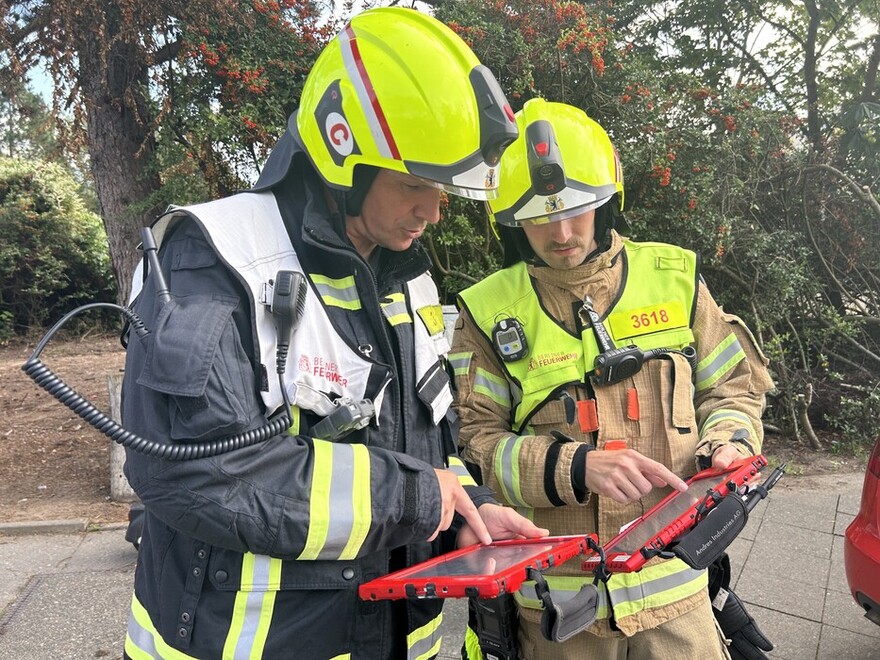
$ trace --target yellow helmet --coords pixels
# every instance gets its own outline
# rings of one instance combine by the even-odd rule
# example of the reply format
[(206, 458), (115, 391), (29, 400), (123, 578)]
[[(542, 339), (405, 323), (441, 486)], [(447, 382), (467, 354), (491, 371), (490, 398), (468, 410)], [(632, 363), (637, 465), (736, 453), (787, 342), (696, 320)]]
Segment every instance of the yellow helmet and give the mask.
[(618, 194), (621, 210), (623, 206), (623, 179), (618, 155), (605, 130), (581, 110), (569, 105), (532, 98), (516, 115), (519, 137), (507, 148), (502, 156), (498, 195), (487, 203), (493, 223), (509, 227), (519, 227), (526, 223), (539, 223), (560, 221), (599, 207)]
[(295, 136), (326, 183), (339, 190), (351, 189), (356, 165), (365, 165), (408, 173), (456, 195), (485, 200), (493, 196), (497, 187), (498, 165), (502, 150), (518, 136), (514, 115), (494, 76), (477, 58), (463, 40), (441, 22), (416, 10), (384, 7), (359, 13), (322, 51), (304, 85), (300, 106), (289, 122), (289, 131)]

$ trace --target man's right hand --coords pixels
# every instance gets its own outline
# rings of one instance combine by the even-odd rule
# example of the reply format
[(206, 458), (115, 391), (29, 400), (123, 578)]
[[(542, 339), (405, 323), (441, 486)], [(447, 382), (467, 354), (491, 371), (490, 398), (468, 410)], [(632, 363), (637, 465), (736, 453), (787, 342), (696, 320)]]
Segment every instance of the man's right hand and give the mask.
[(491, 536), (483, 520), (473, 502), (458, 480), (458, 476), (448, 470), (435, 468), (441, 492), (441, 519), (438, 527), (428, 540), (432, 541), (443, 531), (449, 528), (452, 523), (456, 511), (461, 514), (478, 540), (485, 545), (491, 544), (492, 540)]
[(670, 486), (682, 492), (688, 490), (685, 482), (662, 464), (647, 457), (632, 449), (596, 450), (587, 453), (585, 483), (590, 491), (606, 496), (617, 502), (624, 503), (638, 499), (646, 495), (655, 487)]

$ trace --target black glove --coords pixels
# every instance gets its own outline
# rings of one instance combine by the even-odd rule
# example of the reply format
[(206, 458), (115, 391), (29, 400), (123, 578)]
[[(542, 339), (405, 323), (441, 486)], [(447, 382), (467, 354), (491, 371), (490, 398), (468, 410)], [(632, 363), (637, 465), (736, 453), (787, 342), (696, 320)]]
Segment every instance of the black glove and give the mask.
[(745, 609), (742, 602), (736, 594), (728, 591), (723, 607), (720, 612), (713, 607), (713, 611), (721, 629), (726, 637), (732, 641), (728, 649), (733, 660), (764, 660), (768, 657), (763, 652), (773, 650), (774, 646), (758, 627), (755, 621)]
[(733, 660), (767, 660), (764, 651), (772, 651), (774, 646), (758, 627), (755, 621), (748, 613), (739, 597), (729, 589), (730, 573), (730, 563), (727, 554), (722, 554), (709, 567), (709, 593), (716, 619), (725, 637), (731, 640), (728, 650)]

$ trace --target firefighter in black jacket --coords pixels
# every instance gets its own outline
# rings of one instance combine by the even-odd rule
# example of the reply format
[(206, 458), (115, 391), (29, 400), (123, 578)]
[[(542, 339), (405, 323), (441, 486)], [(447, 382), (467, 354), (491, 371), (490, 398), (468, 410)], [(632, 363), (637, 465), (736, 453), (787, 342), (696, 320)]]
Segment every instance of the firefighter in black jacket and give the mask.
[[(325, 49), (308, 77), (301, 101), (254, 190), (210, 203), (170, 209), (153, 227), (168, 295), (157, 295), (157, 277), (147, 278), (134, 307), (151, 331), (147, 341), (130, 343), (123, 392), (124, 425), (142, 436), (174, 444), (210, 440), (259, 428), (291, 402), (291, 429), (266, 441), (208, 458), (173, 462), (129, 450), (125, 471), (146, 509), (125, 651), (129, 658), (430, 658), (440, 650), (441, 601), (363, 602), (357, 596), (358, 584), (452, 548), (449, 531), (458, 512), (458, 544), (546, 533), (475, 485), (456, 453), (456, 434), (442, 314), (426, 255), (417, 240), (427, 225), (438, 222), (441, 190), (482, 200), (493, 193), (501, 150), (517, 136), (513, 115), (494, 78), (460, 39), (438, 21), (412, 10), (385, 8), (360, 13)], [(280, 274), (298, 292), (295, 322), (284, 325), (270, 307)], [(275, 378), (277, 346), (290, 343), (282, 379)]]

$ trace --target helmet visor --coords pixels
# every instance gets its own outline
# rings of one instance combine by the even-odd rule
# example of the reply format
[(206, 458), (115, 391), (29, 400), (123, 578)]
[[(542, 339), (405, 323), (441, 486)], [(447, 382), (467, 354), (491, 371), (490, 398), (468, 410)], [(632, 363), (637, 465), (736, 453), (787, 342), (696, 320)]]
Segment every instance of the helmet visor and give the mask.
[(595, 202), (553, 213), (535, 217), (519, 220), (515, 224), (506, 226), (520, 227), (528, 225), (538, 225), (545, 224), (567, 220), (602, 206), (610, 197)]
[(408, 172), (441, 189), (451, 194), (469, 199), (485, 201), (495, 199), (497, 195), (499, 165), (489, 165), (478, 152), (461, 162), (445, 166), (415, 162), (406, 162), (405, 165)]
[(581, 190), (568, 186), (558, 193), (546, 196), (533, 194), (529, 191), (520, 203), (511, 208), (499, 211), (494, 214), (496, 221), (500, 224), (511, 227), (520, 227), (526, 224), (541, 224), (566, 220), (601, 206), (611, 199), (616, 191), (613, 185), (596, 188), (592, 187), (588, 190)]

